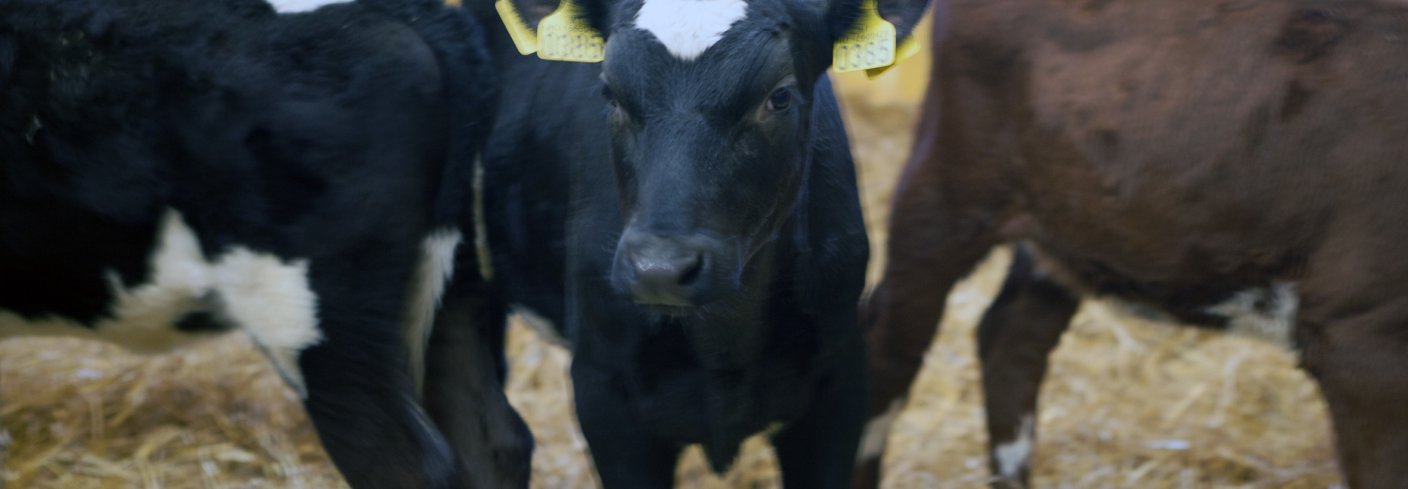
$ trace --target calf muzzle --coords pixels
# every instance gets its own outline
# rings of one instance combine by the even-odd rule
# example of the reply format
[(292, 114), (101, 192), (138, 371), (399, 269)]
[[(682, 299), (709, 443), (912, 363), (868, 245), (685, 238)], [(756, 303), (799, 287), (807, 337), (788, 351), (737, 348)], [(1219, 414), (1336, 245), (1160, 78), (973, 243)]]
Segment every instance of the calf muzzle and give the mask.
[(667, 308), (691, 308), (706, 303), (712, 295), (714, 272), (718, 264), (718, 244), (713, 239), (698, 235), (674, 236), (628, 231), (618, 245), (612, 280), (618, 292), (628, 296), (637, 304)]

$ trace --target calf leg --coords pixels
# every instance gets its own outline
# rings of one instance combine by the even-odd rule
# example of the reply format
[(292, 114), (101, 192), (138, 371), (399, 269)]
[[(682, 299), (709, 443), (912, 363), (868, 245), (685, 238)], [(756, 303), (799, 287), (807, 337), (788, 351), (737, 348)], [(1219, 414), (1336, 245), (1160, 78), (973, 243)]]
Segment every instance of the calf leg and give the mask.
[(323, 288), (314, 283), (319, 302), (319, 320), (325, 339), (302, 353), (299, 362), (307, 388), (306, 409), (329, 456), (353, 489), (424, 488), (447, 489), (468, 487), (457, 457), (416, 401), (401, 335), (401, 308), (397, 301), (367, 293), (385, 289), (384, 284), (406, 282), (402, 280), (380, 282), (383, 287), (364, 287), (368, 282), (342, 277), (340, 281), (329, 280)]
[(673, 486), (675, 468), (682, 447), (656, 438), (649, 434), (632, 414), (632, 408), (623, 399), (624, 394), (614, 387), (611, 374), (575, 360), (571, 368), (577, 414), (602, 486), (606, 489), (639, 488), (669, 488)]
[(1079, 298), (1064, 287), (1052, 281), (1037, 269), (1030, 252), (1024, 247), (1018, 247), (1001, 292), (987, 311), (978, 327), (979, 345), (989, 440), (991, 469), (997, 478), (993, 485), (998, 488), (1026, 487), (1029, 483), (1031, 455), (1035, 444), (1036, 406), (1040, 386), (1048, 364), (1048, 356), (1058, 343), (1079, 305)]
[[(325, 448), (352, 488), (461, 488), (467, 486), (453, 452), (415, 401), (409, 377), (392, 373), (397, 356), (390, 348), (368, 348), (364, 345), (349, 345), (350, 340), (330, 340), (303, 353), (301, 361), (308, 387), (308, 396), (305, 406)], [(398, 339), (390, 338), (394, 348)]]
[(504, 396), (505, 361), (504, 352), (505, 313), (501, 305), (495, 302), (473, 271), (466, 270), (458, 276), (447, 292), (437, 315), (427, 350), (424, 401), (426, 410), (464, 460), (474, 487), (493, 488), (527, 488), (529, 483), (533, 445), (532, 433)]
[[(967, 275), (995, 243), (984, 227), (974, 224), (960, 224), (946, 217), (945, 203), (933, 188), (920, 182), (911, 182), (897, 192), (887, 248), (888, 257), (883, 278), (869, 298), (863, 317), (866, 325), (870, 398), (868, 412), (870, 421), (866, 425), (854, 483), (855, 488), (877, 488), (880, 478), (879, 465), (883, 452), (885, 437), (890, 425), (903, 405), (910, 386), (922, 366), (924, 357), (936, 334), (948, 294), (955, 283)], [(919, 179), (925, 169), (920, 168), (914, 178)]]
[(850, 484), (853, 466), (865, 416), (866, 383), (864, 351), (859, 336), (850, 343), (854, 347), (840, 357), (831, 376), (825, 379), (809, 410), (773, 437), (785, 488), (843, 488)]
[(1329, 323), (1326, 327), (1301, 325), (1305, 340), (1304, 358), (1305, 366), (1317, 380), (1328, 405), (1334, 429), (1339, 460), (1348, 486), (1355, 489), (1400, 489), (1408, 486), (1408, 338), (1403, 327), (1408, 324), (1408, 314), (1400, 314), (1391, 321), (1367, 317), (1380, 314), (1371, 313), (1356, 319)]

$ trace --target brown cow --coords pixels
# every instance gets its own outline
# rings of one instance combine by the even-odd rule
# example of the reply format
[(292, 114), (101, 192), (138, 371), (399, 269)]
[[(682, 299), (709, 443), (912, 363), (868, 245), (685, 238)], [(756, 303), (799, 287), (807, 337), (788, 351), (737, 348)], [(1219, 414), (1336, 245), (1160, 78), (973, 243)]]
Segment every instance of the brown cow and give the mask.
[[(1317, 380), (1330, 408), (1342, 470), (1354, 489), (1401, 487), (1408, 483), (1408, 228), (1408, 5), (1349, 0), (951, 0), (939, 3), (933, 75), (914, 151), (895, 196), (887, 269), (867, 308), (874, 394), (871, 425), (882, 439), (888, 416), (898, 409), (936, 329), (947, 293), (995, 244), (1023, 243), (1002, 291), (979, 325), (979, 339), (993, 469), (1002, 486), (1026, 485), (1035, 435), (1035, 403), (1048, 358), (1084, 295), (1105, 295), (1155, 307), (1186, 323), (1272, 335), (1298, 351), (1304, 368)], [(870, 444), (867, 452), (872, 486), (881, 444)]]

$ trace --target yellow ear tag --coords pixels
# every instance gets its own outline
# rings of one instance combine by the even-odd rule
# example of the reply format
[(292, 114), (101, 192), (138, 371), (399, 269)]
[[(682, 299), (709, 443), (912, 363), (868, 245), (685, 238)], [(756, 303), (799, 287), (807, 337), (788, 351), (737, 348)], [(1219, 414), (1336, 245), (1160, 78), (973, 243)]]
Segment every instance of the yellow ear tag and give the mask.
[(864, 0), (861, 6), (861, 13), (856, 25), (836, 42), (833, 49), (833, 66), (837, 72), (847, 72), (889, 66), (895, 62), (896, 30), (892, 24), (879, 16), (876, 0)]
[(894, 61), (890, 65), (874, 68), (867, 69), (866, 74), (869, 79), (874, 79), (896, 65), (920, 52), (920, 45), (913, 34), (899, 43)]
[(574, 0), (562, 0), (559, 8), (540, 22), (538, 29), (539, 47), (538, 56), (545, 60), (593, 63), (604, 60), (604, 41), (601, 35), (581, 18)]
[(521, 55), (528, 55), (538, 51), (538, 41), (537, 34), (523, 21), (510, 0), (497, 0), (495, 6), (514, 44)]

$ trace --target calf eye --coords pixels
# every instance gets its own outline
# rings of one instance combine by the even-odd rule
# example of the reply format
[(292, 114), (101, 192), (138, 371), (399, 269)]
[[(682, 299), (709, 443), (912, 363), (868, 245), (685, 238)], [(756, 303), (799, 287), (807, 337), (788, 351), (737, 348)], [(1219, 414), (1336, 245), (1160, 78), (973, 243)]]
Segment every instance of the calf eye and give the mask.
[(772, 92), (769, 97), (767, 103), (767, 109), (772, 112), (784, 111), (790, 107), (791, 99), (791, 92), (785, 87), (779, 88)]

